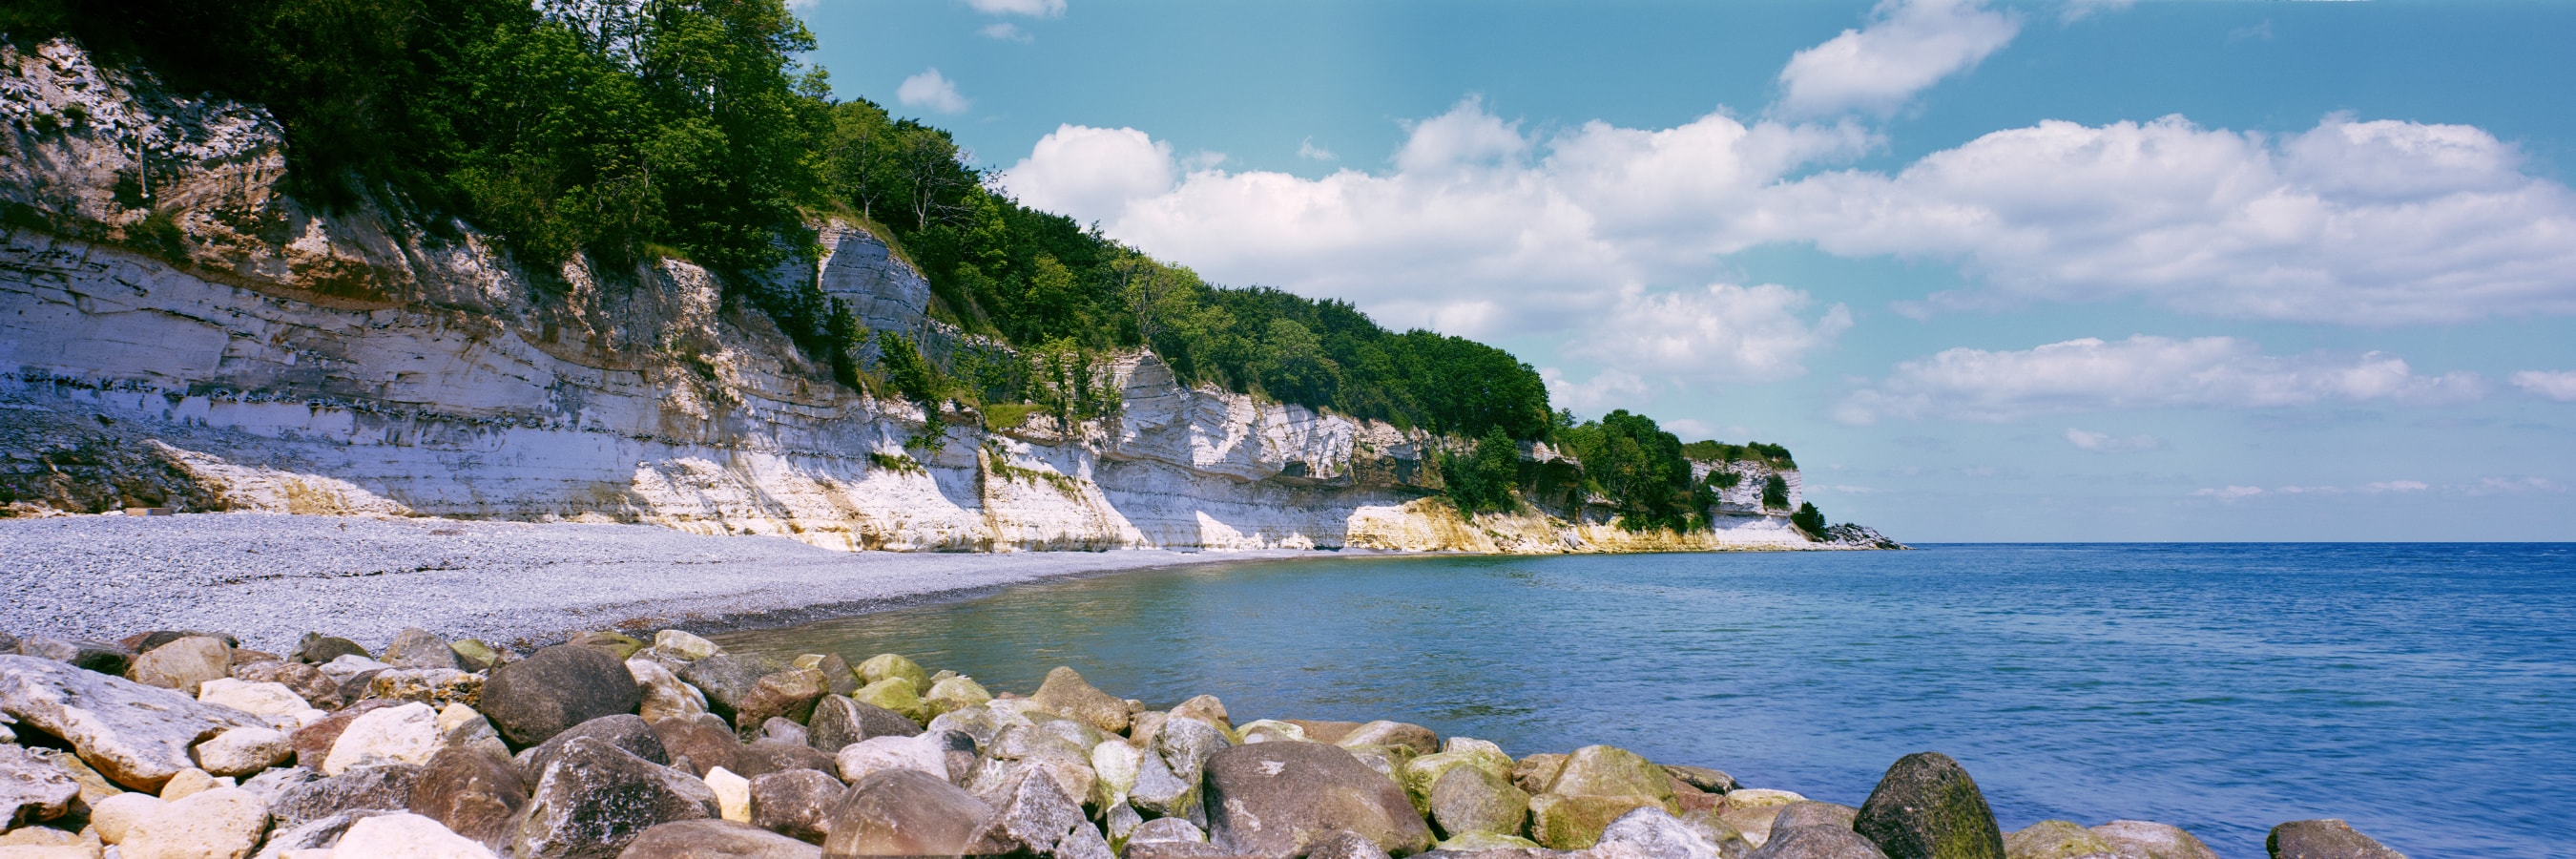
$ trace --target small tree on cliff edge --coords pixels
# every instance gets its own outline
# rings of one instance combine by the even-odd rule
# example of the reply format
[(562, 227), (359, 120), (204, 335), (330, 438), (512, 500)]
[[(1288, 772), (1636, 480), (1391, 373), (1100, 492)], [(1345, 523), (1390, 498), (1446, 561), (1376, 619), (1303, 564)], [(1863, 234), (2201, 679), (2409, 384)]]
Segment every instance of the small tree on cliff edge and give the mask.
[(1825, 537), (1826, 519), (1811, 502), (1802, 502), (1799, 508), (1791, 517), (1791, 521), (1794, 526), (1812, 538), (1821, 540)]
[(1762, 494), (1762, 504), (1765, 509), (1787, 508), (1788, 504), (1788, 487), (1784, 478), (1777, 474), (1772, 474), (1765, 482)]

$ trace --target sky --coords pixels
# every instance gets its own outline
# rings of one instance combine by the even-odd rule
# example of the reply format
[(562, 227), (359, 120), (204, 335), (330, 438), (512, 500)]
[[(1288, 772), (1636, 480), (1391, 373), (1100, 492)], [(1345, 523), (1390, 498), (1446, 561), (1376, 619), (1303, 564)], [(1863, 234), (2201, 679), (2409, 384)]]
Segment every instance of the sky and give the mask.
[(1587, 417), (1629, 408), (1685, 437), (1785, 443), (1802, 466), (1806, 493), (1833, 521), (1860, 521), (1905, 541), (2576, 540), (2576, 118), (2566, 88), (2576, 80), (2576, 2), (2182, 0), (1770, 2), (798, 0), (835, 90), (947, 128), (1008, 193), (1223, 283), (1349, 300), (1390, 328), (1426, 327), (1507, 347), (1548, 378), (1554, 402)]

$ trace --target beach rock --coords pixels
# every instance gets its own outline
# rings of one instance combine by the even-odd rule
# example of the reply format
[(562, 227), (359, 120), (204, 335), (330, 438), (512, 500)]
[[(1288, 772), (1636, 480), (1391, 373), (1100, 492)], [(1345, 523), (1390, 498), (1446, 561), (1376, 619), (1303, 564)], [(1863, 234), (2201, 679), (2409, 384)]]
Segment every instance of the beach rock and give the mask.
[(1512, 765), (1511, 759), (1497, 750), (1470, 747), (1418, 757), (1404, 763), (1398, 770), (1399, 779), (1418, 810), (1426, 814), (1430, 812), (1430, 795), (1436, 782), (1449, 771), (1462, 767), (1475, 768), (1492, 775), (1494, 781), (1508, 786), (1508, 778)]
[[(615, 856), (644, 831), (662, 823), (716, 817), (719, 811), (715, 796), (704, 783), (591, 737), (580, 737), (566, 744), (538, 778), (510, 851), (519, 859), (603, 859)], [(599, 657), (608, 656), (604, 651), (586, 648)]]
[[(1147, 751), (1160, 757), (1176, 776), (1186, 781), (1196, 781), (1204, 770), (1206, 760), (1232, 745), (1223, 732), (1216, 726), (1194, 718), (1175, 717), (1167, 720), (1148, 743)], [(1077, 749), (1074, 756), (1081, 757), (1081, 750)]]
[(649, 659), (639, 657), (624, 662), (630, 676), (644, 690), (637, 714), (648, 723), (671, 717), (686, 717), (708, 712), (707, 701), (702, 692), (684, 682), (667, 668)]
[(711, 712), (689, 717), (670, 717), (650, 723), (655, 735), (662, 743), (673, 767), (701, 776), (714, 767), (721, 766), (739, 771), (736, 759), (743, 746), (727, 724)]
[(288, 786), (269, 799), (268, 806), (282, 826), (294, 826), (354, 810), (387, 811), (405, 811), (424, 770), (421, 766), (409, 764), (380, 764), (354, 767), (338, 775), (314, 781)]
[[(2077, 823), (2061, 820), (2044, 820), (2006, 835), (2004, 839), (2006, 856), (2010, 859), (2119, 859), (2115, 847)], [(1775, 832), (1782, 829), (1785, 821), (1774, 821)]]
[(1543, 793), (1532, 797), (1530, 804), (1530, 837), (1542, 846), (1557, 850), (1579, 850), (1592, 847), (1610, 823), (1639, 808), (1664, 808), (1654, 797), (1635, 795), (1602, 796)]
[(941, 714), (982, 705), (994, 699), (989, 691), (970, 678), (959, 676), (936, 680), (922, 697), (925, 706), (935, 714)]
[(827, 691), (823, 674), (814, 669), (789, 669), (764, 675), (736, 702), (733, 723), (739, 733), (749, 740), (769, 718), (784, 718), (800, 724), (809, 719), (817, 702)]
[(1030, 697), (1030, 702), (1043, 709), (1084, 723), (1107, 733), (1124, 733), (1130, 725), (1130, 714), (1124, 701), (1093, 687), (1071, 668), (1059, 666), (1049, 672), (1037, 693)]
[(749, 780), (722, 767), (711, 769), (702, 779), (717, 799), (718, 815), (723, 820), (745, 823), (750, 822), (750, 807)]
[(300, 859), (298, 851), (316, 851), (327, 854), (358, 821), (372, 817), (403, 813), (396, 811), (370, 810), (354, 810), (299, 824), (277, 821), (275, 829), (265, 838), (255, 859)]
[(1547, 792), (1569, 796), (1642, 796), (1667, 804), (1674, 798), (1671, 779), (1660, 767), (1629, 751), (1606, 745), (1594, 745), (1578, 749), (1568, 756), (1560, 772), (1550, 784)]
[(1081, 803), (1067, 794), (1050, 778), (1039, 772), (1030, 771), (1024, 773), (998, 796), (999, 801), (991, 804), (993, 815), (982, 838), (1002, 850), (1042, 855), (1053, 854), (1059, 842), (1077, 826), (1088, 827)]
[(2404, 855), (2362, 834), (2341, 819), (2315, 819), (2283, 823), (2273, 828), (2267, 838), (2267, 849), (2272, 859), (2404, 859)]
[(153, 630), (135, 634), (119, 640), (118, 644), (131, 652), (140, 654), (177, 640), (189, 637), (202, 637), (216, 639), (228, 649), (239, 647), (238, 639), (230, 634), (193, 630)]
[(765, 774), (751, 778), (749, 786), (751, 825), (813, 844), (823, 844), (830, 830), (831, 814), (848, 792), (847, 786), (827, 773), (811, 770), (792, 770)]
[(248, 776), (292, 760), (294, 750), (289, 735), (268, 726), (230, 728), (195, 746), (191, 753), (199, 768), (217, 776)]
[(493, 859), (495, 853), (474, 840), (452, 831), (437, 821), (417, 814), (396, 813), (368, 816), (355, 820), (337, 840), (333, 857), (369, 857), (373, 859)]
[(135, 654), (129, 649), (115, 643), (83, 639), (65, 639), (42, 636), (29, 636), (20, 640), (16, 653), (64, 663), (93, 672), (122, 677), (130, 668)]
[(1593, 854), (1601, 859), (1723, 859), (1720, 848), (1681, 820), (1657, 807), (1645, 805), (1619, 817), (1603, 829), (1593, 849)]
[(465, 670), (466, 667), (446, 640), (419, 628), (405, 628), (398, 633), (385, 649), (381, 661), (398, 668)]
[(439, 711), (437, 723), (441, 732), (440, 746), (442, 750), (458, 747), (471, 748), (505, 761), (512, 758), (511, 752), (498, 733), (480, 713), (462, 704), (452, 704)]
[(509, 661), (515, 660), (516, 654), (506, 649), (475, 639), (464, 639), (450, 643), (450, 648), (457, 658), (464, 671), (485, 672)]
[(377, 672), (393, 670), (393, 666), (365, 656), (352, 654), (336, 657), (328, 662), (316, 664), (315, 668), (345, 690), (350, 687), (363, 689), (366, 678)]
[(914, 736), (923, 732), (923, 728), (896, 712), (839, 695), (826, 695), (818, 701), (807, 724), (808, 743), (816, 749), (835, 754), (843, 747), (869, 738), (883, 736)]
[(182, 798), (127, 825), (118, 846), (123, 859), (241, 859), (250, 855), (268, 829), (270, 817), (260, 797), (236, 788), (217, 788)]
[(221, 639), (205, 636), (186, 636), (165, 643), (136, 657), (128, 672), (129, 678), (146, 685), (179, 690), (191, 696), (196, 695), (203, 681), (230, 677), (231, 665), (230, 649)]
[(187, 695), (77, 668), (62, 662), (26, 656), (0, 656), (0, 711), (21, 724), (68, 742), (85, 762), (112, 781), (132, 789), (157, 791), (172, 774), (195, 765), (187, 751), (194, 743), (230, 728), (266, 726), (257, 717), (224, 707), (201, 703)]
[(1499, 775), (1484, 767), (1462, 765), (1449, 768), (1435, 781), (1425, 797), (1426, 812), (1445, 839), (1472, 832), (1517, 835), (1523, 831), (1528, 818), (1530, 796)]
[(659, 734), (639, 717), (627, 714), (618, 714), (592, 719), (561, 732), (544, 743), (523, 751), (518, 761), (520, 772), (531, 783), (538, 779), (573, 741), (586, 738), (599, 741), (659, 765), (670, 765), (671, 758)]
[(2089, 829), (2098, 837), (2111, 844), (2122, 859), (2218, 859), (2217, 855), (2198, 839), (2182, 829), (2161, 823), (2129, 820), (2115, 820)]
[(175, 773), (159, 792), (159, 796), (166, 800), (174, 800), (215, 788), (236, 786), (233, 779), (216, 777), (198, 768), (191, 767)]
[(684, 631), (667, 629), (656, 632), (652, 646), (653, 652), (676, 661), (689, 662), (710, 657), (723, 651), (720, 647), (707, 639)]
[(1837, 804), (1812, 801), (1796, 801), (1781, 806), (1770, 821), (1769, 828), (1771, 832), (1804, 826), (1828, 826), (1850, 830), (1857, 817), (1858, 809)]
[(230, 708), (258, 716), (280, 731), (295, 731), (312, 722), (324, 718), (328, 714), (311, 706), (307, 700), (287, 685), (274, 682), (250, 682), (233, 678), (219, 678), (202, 683), (198, 696), (201, 702)]
[(168, 806), (169, 802), (147, 793), (121, 793), (90, 803), (90, 822), (106, 844), (119, 844), (135, 823), (152, 816)]
[(370, 700), (358, 702), (306, 725), (290, 734), (299, 765), (319, 770), (339, 737), (357, 718), (376, 710), (401, 705), (396, 702)]
[(342, 656), (353, 655), (363, 657), (372, 656), (365, 648), (348, 639), (326, 636), (309, 632), (300, 640), (296, 650), (289, 656), (294, 662), (319, 665), (332, 662)]
[(596, 717), (636, 713), (644, 695), (621, 660), (609, 656), (604, 650), (576, 645), (560, 645), (541, 649), (527, 658), (493, 669), (482, 690), (478, 709), (514, 748), (537, 745), (563, 731)]
[(749, 744), (736, 752), (734, 770), (747, 777), (798, 770), (811, 770), (829, 773), (838, 772), (837, 758), (813, 748), (802, 742), (783, 740), (762, 739)]
[(635, 637), (611, 631), (585, 631), (574, 634), (567, 642), (567, 646), (589, 647), (610, 655), (617, 661), (622, 662), (632, 657), (647, 646), (645, 642)]
[(1225, 748), (1207, 759), (1205, 784), (1211, 841), (1221, 847), (1250, 854), (1285, 857), (1299, 854), (1331, 830), (1342, 830), (1358, 835), (1392, 854), (1412, 854), (1428, 849), (1433, 843), (1431, 832), (1398, 785), (1367, 767), (1342, 749), (1315, 743), (1281, 742)]
[(273, 805), (287, 790), (322, 780), (323, 776), (315, 770), (299, 766), (272, 769), (240, 782), (236, 786), (262, 797)]
[(1202, 829), (1186, 820), (1177, 818), (1159, 818), (1141, 823), (1129, 832), (1126, 839), (1128, 844), (1177, 842), (1186, 843), (1207, 843), (1208, 837)]
[(945, 781), (951, 778), (944, 739), (938, 735), (925, 734), (913, 737), (875, 737), (844, 747), (836, 757), (836, 770), (843, 781), (855, 785), (875, 773), (892, 769), (906, 769), (924, 773)]
[(761, 678), (782, 669), (775, 661), (763, 656), (721, 652), (690, 662), (675, 670), (680, 679), (697, 688), (703, 695), (709, 711), (730, 722), (735, 715), (737, 706), (758, 684)]
[(1766, 843), (1751, 853), (1749, 859), (1887, 859), (1887, 855), (1867, 838), (1851, 830), (1829, 826), (1804, 826), (1779, 830)]
[(407, 703), (369, 711), (352, 721), (334, 741), (320, 769), (326, 775), (336, 776), (354, 766), (379, 763), (426, 764), (439, 748), (441, 736), (435, 710), (423, 703)]
[(485, 676), (450, 668), (431, 668), (409, 669), (397, 668), (375, 672), (366, 678), (363, 697), (373, 699), (424, 703), (434, 708), (442, 708), (452, 704), (477, 705)]
[(235, 666), (233, 678), (248, 683), (275, 683), (284, 685), (311, 707), (326, 708), (344, 703), (339, 696), (340, 683), (316, 666), (304, 663), (280, 661)]
[(1737, 827), (1748, 841), (1758, 847), (1762, 845), (1771, 833), (1774, 819), (1792, 805), (1808, 801), (1801, 795), (1788, 791), (1761, 789), (1738, 789), (1725, 795), (1717, 813), (1728, 824)]
[(753, 741), (772, 741), (790, 743), (797, 745), (808, 745), (810, 741), (809, 733), (805, 725), (782, 717), (773, 716), (763, 721)]
[(1230, 736), (1234, 730), (1228, 712), (1221, 700), (1215, 696), (1202, 694), (1191, 698), (1171, 708), (1167, 713), (1171, 716), (1197, 719), (1212, 725)]
[(1722, 771), (1704, 767), (1664, 764), (1659, 767), (1673, 778), (1701, 791), (1722, 795), (1736, 789), (1738, 785), (1730, 775)]
[(1406, 749), (1409, 757), (1432, 754), (1438, 751), (1438, 738), (1436, 733), (1425, 727), (1407, 723), (1379, 720), (1360, 725), (1344, 734), (1332, 744), (1347, 748), (1366, 746), (1385, 746)]
[(1962, 767), (1949, 757), (1936, 752), (1908, 754), (1893, 764), (1862, 806), (1852, 828), (1879, 846), (1892, 859), (2002, 859), (2005, 855), (2001, 832), (1980, 790)]
[(1284, 721), (1264, 719), (1242, 725), (1236, 730), (1244, 743), (1252, 743), (1274, 741), (1309, 741), (1302, 728)]
[(72, 776), (53, 762), (17, 745), (0, 745), (0, 831), (29, 822), (55, 819), (67, 813), (75, 800), (81, 799), (81, 788)]
[(866, 685), (851, 693), (852, 699), (901, 714), (908, 721), (923, 722), (928, 708), (916, 694), (909, 680), (898, 677), (891, 677)]
[(728, 820), (690, 820), (660, 824), (644, 831), (618, 855), (619, 859), (818, 859), (824, 854), (817, 846), (742, 823)]
[(891, 678), (899, 678), (908, 682), (916, 695), (927, 691), (931, 686), (929, 675), (919, 664), (901, 655), (888, 653), (874, 656), (862, 662), (855, 670), (858, 679), (863, 685), (872, 684)]
[(873, 772), (858, 782), (833, 811), (822, 853), (832, 857), (892, 856), (956, 856), (969, 853), (984, 854), (1000, 852), (997, 845), (984, 839), (993, 811), (980, 800), (941, 777), (915, 769), (891, 768)]
[(857, 672), (843, 658), (836, 654), (815, 655), (809, 665), (800, 658), (795, 667), (812, 669), (821, 672), (825, 678), (825, 687), (828, 693), (846, 696), (856, 691), (861, 685)]
[(403, 805), (412, 813), (431, 818), (450, 831), (493, 850), (505, 850), (515, 833), (514, 820), (527, 803), (531, 787), (521, 771), (509, 762), (473, 748), (452, 746), (440, 750), (417, 776)]
[(1188, 819), (1198, 823), (1206, 823), (1205, 808), (1205, 784), (1202, 778), (1188, 777), (1175, 773), (1163, 757), (1149, 749), (1138, 756), (1137, 772), (1133, 785), (1128, 791), (1128, 802), (1138, 810), (1158, 816)]

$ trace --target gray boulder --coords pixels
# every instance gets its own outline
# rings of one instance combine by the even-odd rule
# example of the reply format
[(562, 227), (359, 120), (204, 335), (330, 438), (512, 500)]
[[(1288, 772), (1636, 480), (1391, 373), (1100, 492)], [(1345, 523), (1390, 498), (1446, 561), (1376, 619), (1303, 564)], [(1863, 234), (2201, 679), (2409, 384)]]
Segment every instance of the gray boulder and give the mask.
[(1335, 832), (1327, 834), (1311, 847), (1305, 859), (1391, 859), (1390, 854), (1369, 840), (1348, 832)]
[(2010, 859), (2120, 859), (2116, 847), (2079, 824), (2064, 820), (2044, 820), (2005, 835), (2005, 848)]
[(821, 751), (834, 754), (846, 746), (875, 736), (915, 736), (924, 731), (922, 727), (894, 711), (857, 701), (840, 694), (831, 694), (819, 699), (806, 726), (809, 745)]
[(1851, 830), (1827, 826), (1809, 826), (1775, 831), (1769, 840), (1750, 854), (1749, 859), (1889, 859), (1874, 842)]
[(1392, 854), (1414, 854), (1433, 845), (1432, 833), (1400, 786), (1342, 749), (1312, 742), (1284, 741), (1229, 747), (1208, 758), (1205, 781), (1211, 840), (1217, 846), (1247, 854), (1284, 857), (1302, 854), (1328, 833), (1337, 830), (1356, 834)]
[(708, 712), (690, 716), (666, 718), (650, 723), (674, 766), (701, 777), (717, 766), (739, 772), (737, 759), (744, 747), (722, 718)]
[(809, 719), (817, 702), (827, 691), (824, 675), (815, 669), (787, 669), (762, 676), (737, 700), (732, 702), (735, 711), (731, 719), (738, 732), (747, 740), (757, 735), (764, 723), (771, 718), (784, 718), (800, 724)]
[(730, 723), (742, 702), (759, 683), (762, 677), (778, 671), (783, 667), (775, 661), (761, 656), (720, 652), (691, 662), (674, 669), (678, 677), (703, 692), (709, 710)]
[(1659, 807), (1645, 806), (1628, 812), (1605, 827), (1593, 849), (1597, 855), (1610, 859), (1721, 859), (1721, 849), (1684, 823)]
[(768, 740), (793, 743), (799, 745), (808, 745), (810, 741), (808, 729), (802, 724), (783, 717), (773, 716), (763, 721), (754, 740)]
[(946, 780), (918, 770), (896, 768), (876, 771), (862, 778), (832, 813), (829, 833), (823, 845), (826, 857), (898, 856), (952, 856), (1000, 853), (999, 845), (984, 838), (994, 813), (986, 804)]
[(1710, 768), (1681, 765), (1664, 764), (1660, 767), (1672, 777), (1700, 791), (1721, 795), (1739, 788), (1737, 783), (1728, 773)]
[(2274, 827), (2267, 839), (2267, 848), (2272, 859), (2405, 859), (2404, 855), (2360, 833), (2341, 819), (2316, 819), (2287, 822)]
[(1127, 834), (1127, 842), (1131, 845), (1146, 843), (1171, 842), (1204, 843), (1208, 841), (1206, 833), (1199, 827), (1186, 820), (1175, 818), (1159, 818), (1138, 824)]
[(28, 656), (0, 656), (0, 711), (24, 725), (68, 742), (82, 760), (107, 778), (130, 789), (157, 791), (172, 775), (195, 766), (188, 750), (194, 744), (231, 728), (267, 726), (257, 716), (199, 701), (179, 693), (77, 668), (62, 662)]
[(1920, 752), (1900, 758), (1889, 769), (1856, 816), (1852, 829), (1879, 846), (1891, 859), (2006, 859), (2001, 832), (1979, 788), (1956, 761), (1938, 752)]
[(231, 649), (220, 639), (208, 636), (188, 635), (171, 640), (138, 655), (128, 670), (129, 678), (146, 685), (172, 689), (194, 696), (205, 681), (229, 677), (231, 673)]
[(1801, 801), (1786, 805), (1772, 818), (1770, 831), (1774, 832), (1804, 826), (1830, 826), (1848, 830), (1853, 828), (1859, 809), (1832, 803), (1809, 801)]
[(291, 825), (281, 821), (267, 837), (255, 859), (279, 859), (293, 850), (326, 850), (336, 846), (349, 829), (359, 821), (371, 817), (403, 813), (392, 810), (361, 809), (342, 812), (318, 819)]
[[(718, 817), (718, 799), (705, 783), (596, 739), (585, 737), (567, 743), (538, 779), (515, 836), (510, 854), (521, 859), (605, 859), (616, 856), (647, 829), (668, 822)], [(616, 665), (616, 660), (603, 648), (584, 648)]]
[(1040, 707), (1087, 724), (1104, 732), (1124, 733), (1130, 724), (1130, 714), (1124, 701), (1093, 687), (1070, 667), (1058, 666), (1047, 675), (1037, 693), (1031, 696), (1030, 701)]
[(40, 636), (30, 636), (20, 640), (14, 653), (61, 662), (83, 669), (113, 676), (123, 676), (130, 667), (135, 654), (120, 644), (82, 639), (63, 639)]
[(399, 668), (468, 670), (468, 666), (459, 657), (446, 640), (419, 628), (404, 628), (385, 649), (382, 661)]
[(597, 740), (657, 764), (668, 765), (672, 761), (657, 733), (639, 717), (631, 714), (618, 714), (591, 719), (565, 730), (537, 746), (521, 751), (517, 761), (522, 776), (533, 783), (573, 740), (584, 738)]
[(0, 830), (10, 829), (29, 822), (55, 819), (67, 813), (80, 795), (80, 787), (73, 777), (47, 759), (40, 757), (17, 745), (0, 745)]
[(328, 636), (308, 632), (301, 640), (291, 657), (292, 661), (309, 664), (327, 664), (342, 656), (349, 655), (367, 657), (372, 656), (365, 648), (348, 639)]
[(2160, 823), (2130, 820), (2116, 820), (2090, 828), (2094, 834), (2112, 845), (2123, 859), (2219, 859), (2215, 853), (2198, 839), (2180, 828)]
[(536, 745), (567, 729), (599, 717), (637, 712), (644, 693), (623, 663), (603, 649), (576, 645), (560, 645), (539, 650), (527, 658), (494, 668), (483, 686), (477, 708), (515, 749)]
[(280, 826), (292, 826), (323, 819), (348, 811), (402, 812), (409, 810), (412, 794), (424, 771), (423, 766), (403, 763), (386, 763), (351, 767), (336, 776), (291, 785), (279, 789), (267, 805)]
[(647, 829), (618, 854), (619, 859), (819, 859), (823, 854), (817, 846), (742, 823), (717, 819), (665, 822)]
[(1051, 778), (1040, 772), (1030, 771), (1022, 774), (1002, 795), (983, 839), (1007, 851), (1020, 851), (1040, 855), (1052, 854), (1075, 827), (1089, 828), (1080, 801), (1066, 795)]
[(749, 785), (751, 825), (814, 844), (822, 844), (830, 832), (831, 814), (848, 792), (848, 787), (827, 773), (808, 768), (763, 774), (751, 778)]
[(739, 749), (735, 756), (735, 763), (728, 768), (748, 778), (766, 774), (799, 770), (811, 770), (829, 772), (837, 771), (838, 765), (834, 757), (801, 742), (761, 739)]
[(408, 811), (435, 820), (457, 834), (496, 850), (504, 850), (515, 833), (514, 820), (527, 803), (531, 788), (519, 768), (478, 748), (451, 745), (435, 754), (417, 778), (405, 802)]
[(1524, 830), (1528, 816), (1530, 796), (1503, 778), (1479, 767), (1457, 765), (1435, 779), (1427, 798), (1429, 816), (1445, 839), (1467, 833), (1478, 832), (1516, 836)]

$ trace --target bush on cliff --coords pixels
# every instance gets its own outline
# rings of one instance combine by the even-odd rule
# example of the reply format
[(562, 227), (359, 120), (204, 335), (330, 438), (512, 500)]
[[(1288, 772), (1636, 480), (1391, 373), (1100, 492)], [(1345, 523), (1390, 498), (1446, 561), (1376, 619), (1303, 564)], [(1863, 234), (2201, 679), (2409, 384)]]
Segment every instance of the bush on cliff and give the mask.
[(1632, 531), (1659, 529), (1686, 530), (1703, 526), (1705, 510), (1716, 502), (1714, 493), (1706, 484), (1693, 481), (1690, 464), (1683, 456), (1679, 439), (1661, 429), (1653, 419), (1616, 409), (1601, 419), (1558, 431), (1557, 441), (1582, 464), (1588, 479), (1619, 513), (1621, 526)]
[(1825, 538), (1827, 524), (1824, 515), (1810, 502), (1802, 502), (1797, 510), (1791, 517), (1792, 524), (1811, 538), (1821, 540)]
[(1499, 427), (1492, 427), (1467, 456), (1443, 452), (1439, 462), (1448, 497), (1462, 515), (1472, 517), (1475, 513), (1511, 511), (1519, 505), (1515, 493), (1518, 487), (1520, 459), (1517, 444)]

